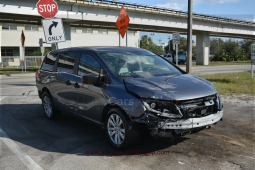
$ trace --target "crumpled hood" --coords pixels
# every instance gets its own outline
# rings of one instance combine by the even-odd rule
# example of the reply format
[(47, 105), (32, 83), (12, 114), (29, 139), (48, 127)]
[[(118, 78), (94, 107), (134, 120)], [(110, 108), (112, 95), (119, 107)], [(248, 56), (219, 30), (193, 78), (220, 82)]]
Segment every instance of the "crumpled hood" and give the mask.
[(213, 85), (209, 82), (208, 81), (193, 75), (189, 74), (182, 74), (182, 75), (174, 77), (158, 77), (136, 78), (128, 78), (124, 79), (128, 91), (132, 92), (138, 95), (142, 98), (151, 98), (167, 100), (185, 100), (203, 97), (215, 94), (217, 93), (217, 91)]

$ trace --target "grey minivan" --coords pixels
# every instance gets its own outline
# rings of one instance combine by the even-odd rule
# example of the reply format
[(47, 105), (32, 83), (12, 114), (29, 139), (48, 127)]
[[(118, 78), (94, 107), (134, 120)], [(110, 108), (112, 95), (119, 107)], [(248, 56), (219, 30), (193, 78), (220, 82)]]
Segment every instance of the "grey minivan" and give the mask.
[(49, 52), (45, 57), (40, 69), (36, 73), (36, 82), (39, 96), (42, 100), (43, 109), (46, 116), (50, 119), (55, 119), (63, 112), (81, 117), (104, 128), (111, 144), (116, 148), (122, 149), (137, 141), (139, 138), (141, 130), (145, 127), (153, 137), (171, 137), (180, 136), (210, 128), (214, 124), (221, 120), (223, 115), (223, 105), (216, 89), (210, 82), (196, 76), (187, 73), (164, 58), (144, 49), (125, 47), (81, 47), (77, 48), (62, 49)]

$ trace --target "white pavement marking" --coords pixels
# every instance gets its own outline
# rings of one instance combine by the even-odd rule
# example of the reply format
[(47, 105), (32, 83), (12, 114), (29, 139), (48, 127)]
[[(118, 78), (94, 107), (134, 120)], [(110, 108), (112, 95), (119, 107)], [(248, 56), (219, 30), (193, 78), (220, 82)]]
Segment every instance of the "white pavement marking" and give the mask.
[(236, 154), (232, 152), (231, 153), (236, 155), (239, 156), (251, 159), (255, 159), (255, 158), (251, 157), (238, 154)]
[(38, 164), (23, 151), (15, 142), (11, 140), (8, 136), (1, 128), (0, 126), (0, 138), (12, 151), (20, 160), (21, 161), (26, 165), (28, 169), (33, 170), (43, 170)]

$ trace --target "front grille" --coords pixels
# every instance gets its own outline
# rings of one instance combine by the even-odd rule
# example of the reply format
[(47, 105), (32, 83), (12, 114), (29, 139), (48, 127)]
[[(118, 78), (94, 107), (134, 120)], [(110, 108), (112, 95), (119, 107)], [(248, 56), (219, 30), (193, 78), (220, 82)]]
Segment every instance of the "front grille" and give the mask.
[(195, 118), (204, 117), (217, 112), (217, 98), (216, 94), (214, 95), (208, 96), (191, 100), (179, 101), (179, 105), (183, 114), (184, 114), (185, 118)]

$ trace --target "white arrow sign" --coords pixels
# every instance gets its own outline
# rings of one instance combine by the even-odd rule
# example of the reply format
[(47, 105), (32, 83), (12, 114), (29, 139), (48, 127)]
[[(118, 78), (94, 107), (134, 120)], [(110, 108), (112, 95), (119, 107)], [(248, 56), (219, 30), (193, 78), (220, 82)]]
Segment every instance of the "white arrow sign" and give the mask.
[(43, 19), (42, 22), (43, 27), (45, 36), (45, 39), (47, 44), (51, 44), (60, 42), (64, 42), (66, 41), (65, 34), (63, 28), (63, 26), (62, 19)]

